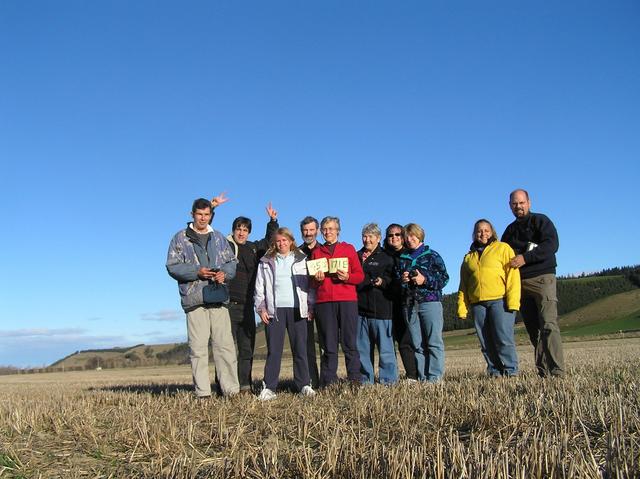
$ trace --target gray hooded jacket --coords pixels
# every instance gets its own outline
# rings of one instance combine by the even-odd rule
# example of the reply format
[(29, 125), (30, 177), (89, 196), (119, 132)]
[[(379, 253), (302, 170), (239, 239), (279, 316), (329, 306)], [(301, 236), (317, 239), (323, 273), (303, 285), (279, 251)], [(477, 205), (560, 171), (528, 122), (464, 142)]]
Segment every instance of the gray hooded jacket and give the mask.
[(179, 231), (172, 239), (170, 243), (167, 256), (166, 267), (170, 276), (178, 281), (179, 290), (182, 307), (186, 313), (204, 304), (203, 297), (203, 289), (209, 282), (198, 278), (198, 272), (201, 267), (218, 268), (226, 274), (226, 282), (235, 276), (237, 260), (224, 235), (209, 226), (209, 237), (206, 249), (200, 245), (190, 222), (186, 229)]

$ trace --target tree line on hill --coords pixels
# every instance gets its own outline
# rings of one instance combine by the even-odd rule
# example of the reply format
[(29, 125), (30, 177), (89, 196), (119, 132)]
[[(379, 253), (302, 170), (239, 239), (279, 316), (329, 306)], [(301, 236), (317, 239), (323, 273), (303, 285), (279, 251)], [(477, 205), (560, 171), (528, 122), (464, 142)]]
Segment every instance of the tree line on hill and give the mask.
[[(579, 275), (558, 277), (557, 285), (558, 305), (558, 314), (563, 315), (587, 305), (599, 299), (612, 295), (629, 291), (640, 287), (640, 265), (604, 269), (598, 272), (590, 273), (583, 273)], [(457, 307), (457, 292), (443, 296), (444, 331), (473, 328), (473, 320), (461, 320), (456, 317)], [(518, 316), (518, 321), (522, 320)]]
[[(99, 356), (94, 356), (88, 359), (85, 364), (85, 369), (94, 369), (101, 368), (105, 369), (116, 368), (122, 368), (142, 366), (160, 366), (182, 364), (189, 364), (189, 348), (187, 343), (180, 343), (167, 350), (155, 353), (151, 346), (147, 346), (143, 351), (142, 356), (134, 351), (130, 351), (119, 357), (112, 357), (104, 359)], [(212, 351), (209, 349), (209, 361), (213, 360)]]
[(127, 353), (127, 352), (144, 345), (143, 343), (132, 346), (126, 347), (115, 347), (107, 349), (94, 349), (78, 350), (59, 360), (50, 365), (49, 368), (57, 367), (61, 364), (66, 360), (76, 355), (83, 353), (83, 354), (92, 353), (98, 353), (102, 354), (107, 353)]
[[(581, 278), (586, 277), (619, 276), (623, 276), (633, 284), (637, 287), (640, 287), (640, 265), (635, 265), (633, 266), (616, 267), (612, 268), (604, 269), (599, 272), (588, 274), (584, 274), (584, 273), (577, 277)], [(576, 276), (570, 277), (575, 278)]]

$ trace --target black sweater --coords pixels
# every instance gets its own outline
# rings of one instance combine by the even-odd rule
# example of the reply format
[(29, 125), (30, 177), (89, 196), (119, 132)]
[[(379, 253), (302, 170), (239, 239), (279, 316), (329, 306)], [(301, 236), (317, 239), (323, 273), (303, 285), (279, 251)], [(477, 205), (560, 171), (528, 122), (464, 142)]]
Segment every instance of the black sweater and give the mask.
[[(393, 311), (391, 290), (390, 286), (394, 275), (394, 260), (379, 245), (366, 259), (363, 263), (362, 258), (364, 248), (358, 251), (358, 256), (361, 262), (365, 276), (364, 280), (357, 287), (359, 314), (368, 318), (383, 319), (391, 319)], [(373, 286), (372, 281), (378, 277), (382, 278), (382, 285), (379, 287)]]
[(236, 244), (231, 235), (227, 238), (232, 250), (235, 251), (238, 262), (236, 269), (236, 275), (228, 284), (230, 299), (232, 301), (244, 304), (252, 304), (254, 293), (257, 268), (259, 260), (264, 254), (268, 248), (271, 238), (279, 226), (277, 221), (272, 220), (267, 223), (265, 238), (255, 242), (251, 241), (246, 241), (243, 245)]
[[(557, 264), (555, 255), (559, 246), (559, 241), (556, 229), (552, 221), (545, 214), (529, 213), (526, 217), (516, 220), (506, 227), (501, 240), (509, 244), (514, 250), (516, 254), (523, 254), (526, 264), (520, 268), (521, 279), (527, 279), (543, 274), (555, 273)], [(538, 245), (527, 252), (529, 242)]]
[(384, 249), (393, 260), (394, 264), (394, 272), (391, 284), (390, 283), (389, 292), (393, 302), (393, 315), (394, 321), (400, 321), (404, 322), (402, 292), (402, 285), (400, 277), (396, 273), (399, 267), (399, 256), (407, 251), (403, 248), (399, 251), (387, 246)]

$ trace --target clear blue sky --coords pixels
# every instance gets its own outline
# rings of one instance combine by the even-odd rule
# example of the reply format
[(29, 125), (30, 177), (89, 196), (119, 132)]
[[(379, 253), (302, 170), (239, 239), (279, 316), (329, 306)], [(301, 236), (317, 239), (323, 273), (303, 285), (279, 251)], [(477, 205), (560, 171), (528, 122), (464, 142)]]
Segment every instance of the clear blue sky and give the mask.
[(472, 224), (479, 216), (491, 219), (500, 233), (513, 218), (507, 205), (509, 191), (519, 186), (530, 190), (533, 209), (552, 217), (560, 233), (559, 275), (638, 263), (639, 219), (636, 211), (640, 153), (640, 4), (636, 1), (515, 2), (511, 1), (245, 1), (168, 2), (164, 1), (7, 1), (0, 2), (0, 134), (1, 186), (0, 364), (44, 365), (78, 349), (183, 341), (187, 333), (175, 283), (164, 268), (168, 240), (188, 221), (192, 199), (226, 191), (232, 200), (218, 210), (213, 226), (228, 234), (233, 217), (243, 214), (254, 219), (254, 238), (262, 234), (269, 199), (280, 212), (280, 225), (295, 227), (304, 215), (338, 215), (343, 221), (342, 239), (360, 246), (360, 229), (365, 222), (419, 222), (427, 232), (427, 243), (442, 255), (452, 276), (446, 293), (457, 289), (459, 264), (469, 244)]

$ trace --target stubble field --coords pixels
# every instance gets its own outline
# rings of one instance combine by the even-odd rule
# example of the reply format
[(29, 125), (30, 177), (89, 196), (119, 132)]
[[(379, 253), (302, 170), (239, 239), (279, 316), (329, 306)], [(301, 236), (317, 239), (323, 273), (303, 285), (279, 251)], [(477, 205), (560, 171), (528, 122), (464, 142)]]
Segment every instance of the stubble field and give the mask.
[[(248, 396), (197, 400), (192, 396), (189, 367), (111, 370), (0, 377), (0, 478), (166, 478), (244, 477), (251, 478), (410, 477), (505, 478), (554, 477), (640, 477), (640, 338), (566, 344), (567, 378), (540, 380), (533, 371), (531, 347), (519, 347), (522, 373), (518, 378), (493, 380), (485, 378), (483, 361), (477, 349), (447, 351), (447, 379), (439, 386), (402, 383), (394, 387), (375, 386), (355, 390), (339, 385), (312, 398), (301, 398), (282, 389), (275, 401), (263, 404)], [(291, 376), (289, 362), (283, 366), (282, 377)], [(255, 364), (254, 377), (261, 377), (261, 364)]]

